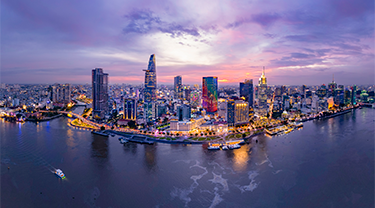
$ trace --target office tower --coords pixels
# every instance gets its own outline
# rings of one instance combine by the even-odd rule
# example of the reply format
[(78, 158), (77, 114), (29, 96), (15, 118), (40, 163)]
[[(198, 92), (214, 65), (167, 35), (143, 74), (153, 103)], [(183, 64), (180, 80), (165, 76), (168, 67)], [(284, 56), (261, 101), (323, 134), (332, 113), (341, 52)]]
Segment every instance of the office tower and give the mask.
[(161, 117), (162, 115), (167, 113), (167, 108), (166, 104), (158, 104), (156, 110), (157, 108), (157, 113), (156, 111), (157, 117)]
[(67, 103), (71, 102), (71, 95), (70, 97), (71, 91), (70, 84), (62, 84), (64, 85), (58, 84), (57, 83), (52, 86), (51, 87), (51, 100), (55, 103)]
[(148, 68), (148, 69), (143, 71), (145, 71), (145, 82), (144, 97), (144, 101), (147, 102), (156, 101), (156, 90), (157, 84), (156, 69), (155, 54), (152, 54), (150, 57)]
[(191, 97), (191, 93), (192, 89), (191, 91), (190, 86), (185, 86), (183, 89), (183, 96), (184, 100), (188, 101), (189, 102), (192, 100), (190, 99)]
[(108, 74), (103, 72), (103, 68), (96, 68), (92, 70), (92, 87), (93, 107), (93, 117), (103, 119), (105, 115), (106, 114), (107, 114), (109, 109), (108, 104)]
[(218, 86), (218, 77), (203, 77), (202, 82), (202, 105), (206, 112), (210, 114), (211, 113), (215, 113), (217, 110), (218, 96), (217, 92)]
[(145, 102), (144, 105), (144, 114), (146, 121), (146, 122), (150, 122), (154, 120), (156, 115), (156, 111), (155, 106), (156, 108), (155, 102)]
[(265, 74), (265, 69), (263, 66), (263, 71), (261, 77), (259, 78), (258, 91), (258, 108), (259, 108), (261, 112), (259, 113), (263, 114), (266, 114), (267, 112), (267, 92), (266, 94), (267, 88), (267, 80)]
[(245, 97), (245, 101), (247, 101), (248, 102), (250, 107), (253, 107), (253, 96), (254, 92), (253, 87), (253, 80), (251, 79), (249, 80), (245, 80), (245, 82), (240, 82), (240, 97)]
[(177, 76), (175, 77), (174, 78), (174, 93), (175, 93), (174, 95), (175, 99), (182, 99), (182, 80), (181, 76)]
[(351, 92), (347, 87), (344, 92), (344, 95), (345, 105), (347, 105), (351, 103), (351, 99), (352, 97)]
[(229, 100), (227, 103), (227, 113), (226, 120), (228, 124), (228, 126), (234, 126), (235, 122), (235, 101), (233, 100)]
[(128, 98), (124, 100), (124, 114), (123, 118), (129, 120), (133, 120), (135, 121), (137, 117), (137, 100), (130, 98)]
[(356, 96), (357, 86), (355, 85), (351, 87), (352, 95), (351, 102), (354, 106), (356, 103)]
[(337, 85), (334, 80), (334, 76), (333, 75), (332, 83), (329, 83), (328, 86), (328, 91), (327, 93), (329, 97), (331, 96), (335, 96), (334, 94), (335, 90), (337, 87)]
[(321, 85), (319, 89), (317, 90), (316, 95), (320, 97), (321, 98), (326, 96), (327, 94), (327, 89), (325, 85), (323, 85), (325, 84)]
[(189, 105), (184, 105), (186, 104), (179, 106), (177, 108), (177, 116), (179, 121), (182, 121), (186, 119), (190, 119), (191, 117), (191, 109)]
[(229, 126), (239, 125), (240, 124), (244, 124), (248, 122), (249, 120), (249, 107), (248, 103), (242, 100), (229, 100), (227, 106), (227, 122)]
[(226, 119), (227, 115), (227, 101), (224, 99), (219, 99), (218, 104), (218, 116), (220, 116), (222, 118)]

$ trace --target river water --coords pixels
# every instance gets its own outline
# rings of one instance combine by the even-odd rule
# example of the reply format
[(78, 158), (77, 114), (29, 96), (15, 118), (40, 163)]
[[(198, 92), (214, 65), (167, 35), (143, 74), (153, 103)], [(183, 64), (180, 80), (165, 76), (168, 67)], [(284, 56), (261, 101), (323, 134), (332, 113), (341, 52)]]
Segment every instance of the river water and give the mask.
[[(286, 135), (271, 137), (263, 135), (255, 137), (247, 144), (236, 150), (218, 151), (210, 151), (199, 145), (175, 145), (158, 143), (154, 145), (147, 145), (130, 143), (123, 145), (114, 137), (107, 138), (91, 134), (90, 131), (82, 130), (68, 126), (69, 118), (61, 117), (47, 122), (18, 124), (0, 121), (1, 139), (1, 207), (228, 207), (374, 207), (374, 127), (375, 109), (363, 108), (347, 114), (328, 119), (305, 122), (303, 129), (292, 132)], [(51, 172), (57, 168), (62, 169), (66, 175), (66, 179), (61, 180)], [(80, 114), (84, 108), (78, 107), (74, 111)]]

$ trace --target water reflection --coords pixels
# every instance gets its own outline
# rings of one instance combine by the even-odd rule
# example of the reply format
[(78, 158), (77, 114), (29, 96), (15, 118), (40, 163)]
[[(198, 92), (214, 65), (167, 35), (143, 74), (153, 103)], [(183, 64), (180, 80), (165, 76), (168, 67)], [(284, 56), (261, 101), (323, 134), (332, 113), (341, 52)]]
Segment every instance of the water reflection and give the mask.
[[(93, 138), (92, 145), (92, 150), (91, 157), (93, 158), (102, 159), (102, 162), (106, 162), (107, 161), (108, 153), (108, 139), (109, 138), (98, 135), (92, 135), (92, 140)], [(98, 161), (100, 161), (99, 159)]]
[(241, 171), (241, 172), (246, 170), (247, 166), (247, 165), (249, 158), (250, 153), (248, 151), (248, 146), (246, 145), (247, 146), (242, 146), (241, 148), (233, 150), (234, 157), (233, 160), (233, 167), (234, 171)]
[(145, 157), (145, 164), (147, 168), (151, 171), (153, 171), (155, 170), (156, 162), (156, 145), (158, 144), (150, 145), (146, 145), (148, 144), (144, 145), (144, 150), (145, 154), (144, 159)]
[(129, 151), (134, 155), (136, 155), (137, 151), (137, 146), (138, 146), (137, 144), (132, 142), (127, 142), (129, 143), (125, 143), (123, 146), (124, 153), (125, 152), (129, 152)]

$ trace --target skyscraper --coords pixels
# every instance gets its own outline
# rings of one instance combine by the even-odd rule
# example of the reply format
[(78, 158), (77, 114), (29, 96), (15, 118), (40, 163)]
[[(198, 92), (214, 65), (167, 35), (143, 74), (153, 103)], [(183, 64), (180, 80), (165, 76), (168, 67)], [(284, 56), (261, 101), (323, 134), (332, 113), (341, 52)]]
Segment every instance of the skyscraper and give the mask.
[(335, 96), (335, 90), (337, 87), (337, 85), (334, 80), (334, 76), (333, 75), (332, 83), (329, 83), (328, 86), (328, 97), (333, 96)]
[(137, 115), (137, 101), (135, 99), (129, 98), (124, 100), (124, 119), (130, 120), (134, 120), (135, 122)]
[(108, 111), (108, 75), (107, 73), (103, 73), (103, 69), (101, 68), (96, 68), (92, 70), (92, 87), (93, 107), (93, 117), (96, 118), (104, 118), (104, 115), (109, 112)]
[(240, 82), (240, 97), (245, 97), (245, 99), (249, 104), (250, 107), (253, 107), (253, 96), (254, 92), (253, 87), (253, 80), (251, 79), (249, 80), (245, 80), (245, 82)]
[(156, 69), (155, 54), (151, 54), (148, 66), (148, 69), (143, 71), (145, 71), (145, 83), (144, 98), (145, 102), (149, 102), (157, 100), (156, 99), (156, 88), (157, 86)]
[(235, 125), (247, 123), (249, 120), (249, 107), (248, 103), (242, 100), (229, 100), (227, 104), (227, 117), (226, 119), (229, 126), (233, 126)]
[(174, 90), (175, 94), (174, 94), (175, 99), (182, 99), (182, 80), (181, 76), (177, 76), (175, 77), (174, 78)]
[(265, 67), (263, 67), (263, 71), (261, 77), (259, 78), (258, 91), (258, 107), (260, 110), (262, 115), (267, 113), (267, 93), (266, 95), (267, 88), (267, 82), (265, 74)]
[(217, 91), (218, 87), (218, 77), (203, 77), (202, 82), (202, 105), (204, 109), (205, 109), (207, 113), (214, 113), (217, 111), (218, 97)]
[(58, 84), (57, 83), (52, 86), (51, 87), (51, 100), (55, 103), (69, 103), (71, 100), (71, 96), (70, 98), (71, 91), (70, 84), (62, 84), (64, 85)]

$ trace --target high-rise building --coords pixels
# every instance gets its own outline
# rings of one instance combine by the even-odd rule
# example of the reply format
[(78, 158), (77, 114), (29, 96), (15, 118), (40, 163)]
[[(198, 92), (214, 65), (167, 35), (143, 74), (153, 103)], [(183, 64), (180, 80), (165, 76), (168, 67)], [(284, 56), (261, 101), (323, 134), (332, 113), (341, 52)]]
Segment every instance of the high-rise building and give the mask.
[(186, 119), (190, 119), (191, 117), (191, 109), (189, 105), (184, 105), (186, 104), (179, 106), (177, 108), (177, 116), (179, 121), (182, 121)]
[(329, 83), (328, 86), (328, 97), (332, 96), (336, 96), (334, 94), (335, 90), (337, 87), (337, 83), (335, 83), (334, 78), (334, 77), (333, 75), (332, 83)]
[(136, 100), (131, 98), (128, 98), (124, 100), (124, 117), (122, 118), (129, 120), (133, 120), (135, 121), (137, 117), (137, 102)]
[(251, 79), (249, 80), (245, 80), (245, 82), (240, 82), (240, 97), (245, 97), (245, 99), (249, 104), (250, 107), (253, 107), (253, 96), (254, 92), (253, 87), (253, 80)]
[(205, 109), (207, 113), (214, 113), (217, 111), (218, 97), (217, 90), (218, 92), (218, 77), (203, 77), (202, 82), (202, 105), (204, 109)]
[(197, 91), (193, 92), (191, 92), (190, 97), (190, 102), (192, 107), (196, 107), (200, 106), (201, 102), (201, 97), (199, 92)]
[(92, 87), (93, 107), (93, 117), (103, 119), (106, 113), (107, 114), (109, 109), (108, 104), (108, 74), (103, 72), (103, 68), (96, 68), (92, 70)]
[(174, 95), (175, 99), (182, 99), (182, 80), (181, 76), (177, 76), (175, 77), (174, 78)]
[(352, 93), (351, 103), (354, 105), (356, 104), (356, 95), (357, 87), (355, 84), (354, 87), (353, 85), (351, 89)]
[(218, 116), (220, 116), (222, 118), (226, 119), (227, 115), (227, 101), (224, 99), (219, 99), (218, 104)]
[(143, 71), (145, 71), (145, 83), (144, 98), (145, 102), (157, 101), (156, 100), (156, 94), (157, 82), (156, 69), (155, 54), (151, 54), (148, 66), (148, 69)]
[(162, 115), (167, 113), (167, 108), (166, 104), (158, 104), (156, 110), (157, 108), (157, 117), (161, 117)]
[(260, 109), (260, 113), (262, 114), (266, 114), (267, 112), (267, 80), (265, 74), (265, 67), (263, 67), (263, 71), (261, 77), (259, 78), (258, 91), (258, 108)]
[(63, 85), (55, 83), (51, 88), (52, 88), (51, 93), (51, 99), (54, 103), (58, 102), (59, 103), (67, 103), (71, 102), (71, 89), (70, 84), (63, 84)]
[(227, 106), (227, 122), (229, 126), (233, 126), (235, 125), (248, 123), (249, 119), (249, 107), (248, 103), (242, 100), (229, 100)]
[(156, 113), (156, 106), (155, 102), (144, 102), (144, 112), (145, 120), (146, 122), (150, 122), (155, 119)]

